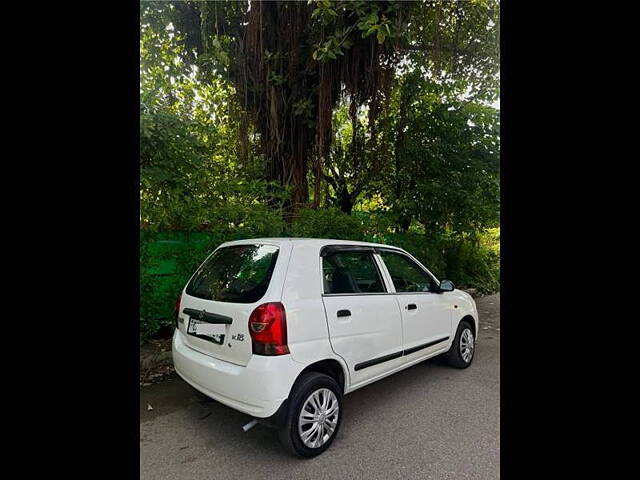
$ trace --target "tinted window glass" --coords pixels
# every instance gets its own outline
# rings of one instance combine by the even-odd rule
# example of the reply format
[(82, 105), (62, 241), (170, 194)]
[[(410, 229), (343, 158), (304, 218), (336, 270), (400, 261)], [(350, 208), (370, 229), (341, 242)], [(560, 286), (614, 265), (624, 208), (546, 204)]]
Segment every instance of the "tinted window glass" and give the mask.
[(224, 302), (241, 303), (254, 303), (264, 296), (269, 285), (279, 252), (278, 247), (267, 245), (238, 245), (219, 249), (201, 266), (187, 286), (186, 293), (199, 298)]
[(433, 281), (429, 275), (411, 259), (403, 255), (386, 252), (382, 252), (381, 255), (390, 274), (397, 292), (425, 292), (432, 291), (433, 285)]
[(367, 252), (347, 251), (342, 252), (336, 252), (323, 257), (323, 267), (324, 289), (324, 293), (377, 293), (385, 291), (383, 283), (374, 260), (371, 253)]

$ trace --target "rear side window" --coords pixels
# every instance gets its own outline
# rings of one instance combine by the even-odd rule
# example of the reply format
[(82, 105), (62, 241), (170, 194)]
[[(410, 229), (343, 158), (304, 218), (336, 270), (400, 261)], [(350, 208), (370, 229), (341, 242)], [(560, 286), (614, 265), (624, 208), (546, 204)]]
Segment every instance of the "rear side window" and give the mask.
[(201, 266), (187, 286), (186, 293), (192, 296), (209, 300), (234, 303), (254, 303), (264, 296), (269, 285), (279, 252), (279, 248), (271, 245), (237, 245), (219, 249)]
[(324, 292), (326, 294), (369, 293), (376, 293), (385, 292), (382, 280), (372, 254), (368, 252), (348, 251), (336, 252), (323, 257), (323, 270)]
[(389, 272), (397, 292), (428, 292), (433, 290), (433, 279), (419, 266), (412, 260), (404, 255), (388, 252), (382, 252), (381, 256)]

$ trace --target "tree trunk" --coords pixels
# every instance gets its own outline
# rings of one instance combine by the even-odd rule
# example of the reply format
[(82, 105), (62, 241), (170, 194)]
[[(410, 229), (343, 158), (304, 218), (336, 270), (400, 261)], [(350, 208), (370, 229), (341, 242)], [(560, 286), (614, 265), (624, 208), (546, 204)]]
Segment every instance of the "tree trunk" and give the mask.
[[(285, 211), (292, 215), (298, 208), (308, 204), (309, 198), (307, 176), (308, 162), (314, 142), (315, 130), (314, 125), (309, 125), (304, 116), (295, 114), (293, 105), (314, 90), (309, 78), (298, 71), (309, 61), (310, 51), (300, 43), (309, 15), (309, 7), (303, 4), (282, 5), (276, 2), (255, 2), (252, 6), (247, 27), (247, 34), (240, 44), (243, 61), (236, 80), (239, 96), (244, 102), (244, 109), (255, 114), (255, 125), (259, 133), (266, 160), (266, 180), (291, 190), (291, 198), (285, 205)], [(283, 25), (287, 26), (287, 35), (274, 35)], [(273, 55), (288, 51), (288, 55)]]
[(399, 233), (403, 233), (407, 232), (410, 226), (412, 220), (411, 216), (400, 216), (397, 222), (397, 230)]
[[(234, 58), (226, 62), (229, 69), (221, 69), (235, 88), (242, 108), (260, 136), (261, 147), (265, 157), (265, 178), (279, 186), (290, 188), (292, 193), (287, 209), (294, 211), (301, 206), (309, 204), (308, 165), (310, 161), (316, 178), (313, 187), (315, 207), (320, 203), (323, 162), (328, 161), (332, 137), (332, 111), (344, 90), (361, 105), (369, 103), (371, 124), (379, 112), (379, 90), (388, 84), (396, 57), (380, 44), (374, 34), (364, 37), (356, 27), (362, 19), (356, 8), (342, 9), (338, 23), (326, 32), (316, 29), (312, 15), (318, 6), (312, 2), (250, 1), (247, 5), (234, 2), (175, 2), (176, 22), (189, 52), (196, 50), (199, 58), (206, 58), (205, 54), (216, 57), (221, 47), (213, 41), (215, 35), (231, 38), (235, 49)], [(316, 59), (318, 41), (325, 45), (337, 26), (348, 34), (351, 45), (340, 50), (338, 57), (331, 51), (332, 58)], [(391, 25), (407, 23), (401, 9), (391, 9), (387, 2), (374, 2), (373, 11), (384, 12)], [(218, 7), (230, 17), (219, 26)], [(344, 209), (351, 210), (354, 201), (344, 200)], [(379, 61), (384, 54), (390, 61)], [(240, 156), (246, 155), (241, 145)]]
[(342, 193), (339, 197), (339, 207), (341, 211), (350, 215), (352, 212), (354, 202), (351, 197), (348, 193)]
[[(394, 149), (395, 163), (395, 195), (397, 204), (401, 204), (405, 192), (413, 190), (413, 179), (409, 179), (409, 184), (407, 184), (407, 179), (403, 173), (402, 151), (404, 147), (405, 139), (405, 130), (408, 120), (407, 121), (408, 114), (407, 109), (412, 98), (412, 94), (403, 88), (401, 94)], [(400, 214), (396, 222), (396, 228), (398, 232), (407, 232), (410, 226), (412, 219), (411, 215)]]

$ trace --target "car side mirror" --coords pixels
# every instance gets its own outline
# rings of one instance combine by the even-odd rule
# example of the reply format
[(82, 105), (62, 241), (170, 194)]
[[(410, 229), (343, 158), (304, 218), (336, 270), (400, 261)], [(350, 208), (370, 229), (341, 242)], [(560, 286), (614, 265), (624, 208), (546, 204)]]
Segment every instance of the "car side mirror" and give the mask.
[(454, 283), (449, 280), (443, 280), (440, 282), (439, 291), (442, 292), (450, 292), (454, 290), (455, 288)]

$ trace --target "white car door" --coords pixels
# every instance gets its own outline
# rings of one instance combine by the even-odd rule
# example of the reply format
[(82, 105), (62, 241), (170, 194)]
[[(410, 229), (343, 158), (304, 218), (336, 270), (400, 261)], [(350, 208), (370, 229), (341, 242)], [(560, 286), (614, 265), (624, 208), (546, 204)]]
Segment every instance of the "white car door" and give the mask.
[(395, 297), (397, 301), (402, 315), (403, 345), (405, 357), (404, 361), (409, 361), (424, 356), (442, 349), (451, 342), (451, 336), (452, 304), (448, 293), (437, 293), (437, 284), (434, 278), (409, 256), (397, 250), (385, 249), (377, 249), (395, 289)]
[(321, 254), (323, 282), (323, 297), (332, 348), (339, 355), (343, 358), (348, 366), (352, 387), (358, 386), (402, 365), (403, 338), (402, 333), (402, 319), (397, 301), (386, 285), (378, 265), (374, 257), (374, 249), (365, 247), (347, 247), (346, 246), (324, 247)]

